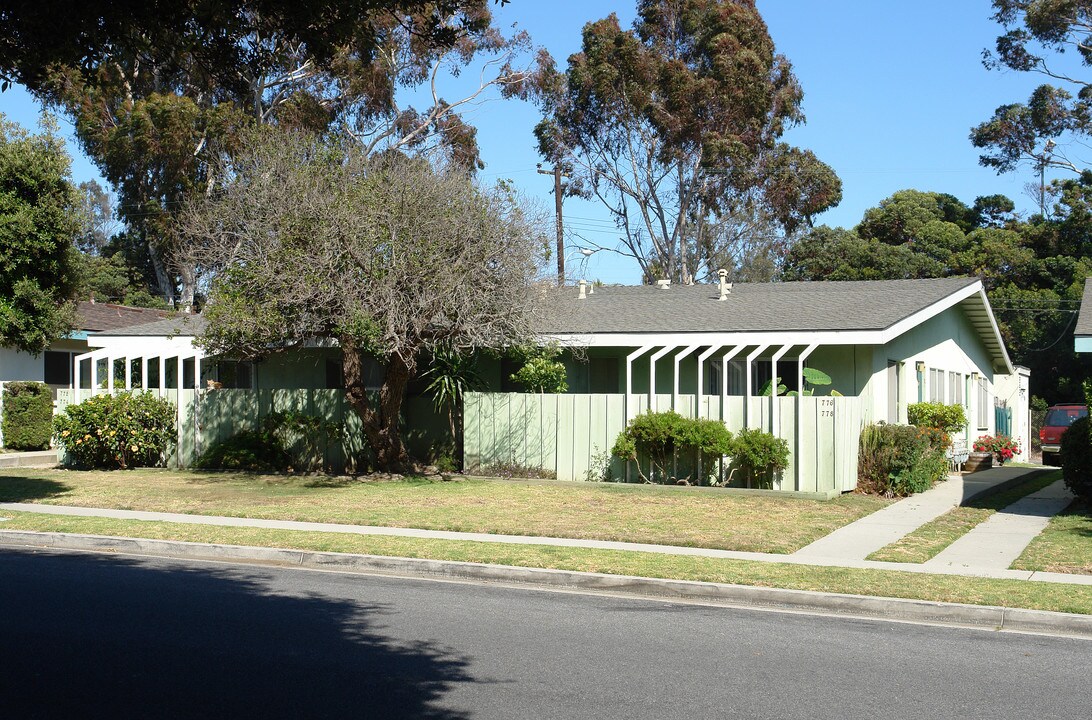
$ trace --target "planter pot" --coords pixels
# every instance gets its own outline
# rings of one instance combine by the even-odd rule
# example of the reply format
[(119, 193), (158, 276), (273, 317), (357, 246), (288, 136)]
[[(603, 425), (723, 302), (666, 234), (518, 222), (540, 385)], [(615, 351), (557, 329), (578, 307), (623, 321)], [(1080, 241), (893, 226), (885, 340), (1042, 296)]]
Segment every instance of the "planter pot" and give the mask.
[(993, 453), (987, 452), (971, 452), (964, 466), (964, 472), (971, 473), (986, 469), (991, 468), (993, 464)]

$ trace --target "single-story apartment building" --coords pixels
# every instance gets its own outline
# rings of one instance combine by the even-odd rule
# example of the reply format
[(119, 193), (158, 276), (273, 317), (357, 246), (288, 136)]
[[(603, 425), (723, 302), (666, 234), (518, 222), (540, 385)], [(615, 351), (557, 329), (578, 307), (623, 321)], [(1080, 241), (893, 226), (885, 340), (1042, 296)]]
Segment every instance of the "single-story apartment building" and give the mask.
[[(549, 442), (553, 450), (534, 454), (535, 462), (554, 463), (557, 477), (575, 479), (585, 475), (591, 459), (575, 457), (605, 450), (627, 421), (642, 411), (667, 409), (724, 420), (731, 428), (760, 427), (793, 439), (797, 453), (803, 454), (801, 426), (816, 400), (780, 396), (806, 388), (803, 369), (810, 366), (830, 375), (831, 385), (809, 389), (827, 399), (816, 415), (852, 405), (850, 425), (878, 421), (906, 423), (909, 403), (928, 401), (962, 404), (969, 419), (963, 441), (995, 431), (998, 406), (1011, 409), (1013, 430), (1027, 449), (1027, 370), (1012, 365), (981, 282), (973, 277), (917, 280), (637, 286), (571, 286), (547, 290), (538, 329), (540, 341), (562, 347), (570, 396), (595, 398)], [(331, 342), (254, 359), (210, 358), (192, 341), (204, 326), (201, 316), (183, 316), (89, 335), (90, 351), (76, 359), (82, 368), (73, 386), (181, 388), (203, 392), (212, 384), (225, 389), (337, 389), (340, 385), (339, 349)], [(485, 395), (515, 397), (510, 375), (517, 368), (505, 358), (483, 355), (478, 364)], [(489, 413), (490, 443), (515, 442), (527, 431), (517, 426), (498, 432), (497, 405), (475, 405)], [(807, 468), (794, 467), (790, 489), (817, 486), (804, 478)], [(510, 448), (484, 448), (481, 457), (519, 454)], [(850, 461), (841, 461), (839, 488), (848, 485)], [(467, 454), (480, 450), (481, 438), (466, 438)], [(480, 416), (465, 429), (471, 434), (481, 429)], [(378, 366), (372, 367), (376, 387), (382, 378)], [(771, 384), (771, 397), (760, 397), (761, 388)], [(593, 446), (585, 442), (584, 434), (599, 438)], [(538, 434), (555, 432), (536, 426)]]

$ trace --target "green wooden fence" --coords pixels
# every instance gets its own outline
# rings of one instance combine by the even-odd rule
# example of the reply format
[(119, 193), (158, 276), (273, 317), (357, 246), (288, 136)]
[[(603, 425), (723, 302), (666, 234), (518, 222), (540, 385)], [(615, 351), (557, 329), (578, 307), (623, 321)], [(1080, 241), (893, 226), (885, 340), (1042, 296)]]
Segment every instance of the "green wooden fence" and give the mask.
[[(629, 396), (630, 410), (627, 415), (627, 396), (619, 394), (575, 394), (541, 395), (517, 393), (468, 393), (464, 400), (464, 459), (468, 470), (527, 468), (544, 471), (564, 480), (598, 479), (607, 465), (616, 479), (631, 470), (609, 456), (610, 449), (629, 418), (648, 410), (648, 396)], [(778, 397), (778, 428), (773, 428), (772, 398), (750, 398), (745, 422), (743, 397), (729, 396), (723, 417), (718, 396), (681, 395), (674, 410), (685, 416), (722, 419), (730, 431), (737, 432), (746, 425), (774, 432), (789, 443), (791, 466), (782, 473), (775, 487), (784, 490), (825, 493), (845, 492), (855, 489), (859, 434), (864, 420), (863, 401), (856, 397)], [(657, 410), (671, 409), (672, 395), (657, 396)]]
[[(167, 398), (176, 407), (178, 432), (177, 443), (167, 461), (171, 467), (189, 467), (212, 445), (244, 430), (257, 429), (263, 418), (275, 411), (291, 411), (323, 418), (343, 425), (340, 437), (331, 442), (315, 444), (297, 436), (290, 441), (290, 449), (299, 470), (324, 470), (335, 473), (364, 471), (369, 467), (370, 455), (359, 418), (348, 404), (342, 390), (308, 389), (210, 390), (168, 389), (148, 391)], [(427, 459), (448, 437), (447, 419), (435, 413), (429, 398), (416, 397), (405, 400), (403, 407), (404, 422), (403, 439), (413, 456)], [(86, 399), (92, 391), (61, 390), (58, 394), (57, 412), (71, 403)]]
[[(648, 410), (648, 395), (584, 394), (467, 393), (464, 399), (464, 462), (467, 469), (532, 468), (551, 473), (561, 480), (598, 479), (606, 466), (618, 478), (630, 470), (608, 454), (628, 418)], [(790, 465), (777, 480), (776, 489), (831, 494), (855, 489), (859, 433), (865, 418), (863, 401), (856, 397), (778, 397), (777, 428), (773, 427), (772, 398), (750, 398), (745, 419), (743, 397), (729, 396), (722, 414), (719, 396), (680, 395), (675, 409), (684, 416), (722, 419), (733, 433), (746, 426), (772, 431), (790, 444)], [(292, 445), (301, 469), (325, 469), (331, 472), (352, 472), (368, 468), (369, 455), (359, 421), (340, 390), (166, 390), (161, 393), (178, 408), (178, 442), (169, 460), (171, 467), (188, 467), (211, 445), (240, 431), (257, 428), (262, 418), (275, 410), (291, 410), (344, 424), (340, 439), (317, 448), (299, 439)], [(427, 397), (408, 398), (404, 405), (404, 438), (413, 456), (425, 458), (448, 438), (447, 420), (436, 413)], [(87, 397), (91, 390), (59, 390), (57, 410)], [(657, 395), (657, 409), (671, 409), (672, 395)]]

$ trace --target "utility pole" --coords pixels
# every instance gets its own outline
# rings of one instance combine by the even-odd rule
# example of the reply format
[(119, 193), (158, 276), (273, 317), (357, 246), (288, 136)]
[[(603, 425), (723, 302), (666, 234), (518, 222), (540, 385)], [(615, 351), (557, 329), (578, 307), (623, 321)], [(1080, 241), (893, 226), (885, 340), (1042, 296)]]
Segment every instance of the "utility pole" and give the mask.
[(561, 166), (557, 164), (551, 169), (543, 169), (539, 163), (537, 170), (539, 174), (554, 176), (554, 186), (556, 217), (556, 230), (557, 274), (557, 282), (559, 287), (564, 285), (565, 278), (564, 257), (563, 213), (562, 176)]

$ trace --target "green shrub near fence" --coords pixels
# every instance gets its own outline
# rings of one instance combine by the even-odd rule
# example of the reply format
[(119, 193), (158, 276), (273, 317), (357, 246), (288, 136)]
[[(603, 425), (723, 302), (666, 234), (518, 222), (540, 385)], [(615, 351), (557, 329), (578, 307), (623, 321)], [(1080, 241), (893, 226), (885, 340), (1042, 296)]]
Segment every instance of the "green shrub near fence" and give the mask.
[[(197, 468), (255, 471), (329, 470), (324, 464), (320, 467), (311, 467), (312, 457), (323, 457), (330, 445), (338, 441), (342, 432), (341, 423), (293, 411), (274, 411), (262, 419), (258, 428), (244, 430), (212, 445), (194, 462)], [(301, 446), (298, 453), (289, 451), (292, 446)]]
[(3, 398), (3, 434), (4, 446), (9, 449), (26, 451), (45, 450), (50, 447), (52, 432), (53, 401), (50, 389), (46, 384), (39, 382), (11, 382), (4, 385)]
[(146, 392), (126, 392), (114, 395), (108, 394), (95, 395), (78, 404), (70, 405), (54, 419), (54, 428), (59, 444), (64, 448), (69, 462), (84, 468), (124, 469), (142, 466), (154, 466), (164, 464), (167, 450), (176, 442), (176, 426), (175, 409), (172, 403)]
[(946, 453), (947, 437), (941, 430), (911, 426), (880, 423), (866, 426), (861, 432), (858, 467), (858, 492), (899, 497), (909, 495), (929, 489), (935, 482), (947, 476), (949, 463)]
[(967, 423), (964, 408), (960, 405), (949, 405), (938, 402), (922, 402), (908, 405), (908, 420), (910, 424), (919, 427), (940, 429), (947, 433), (954, 433), (963, 430)]
[(1062, 467), (1062, 475), (1066, 486), (1073, 494), (1087, 502), (1092, 502), (1092, 450), (1089, 417), (1083, 417), (1075, 421), (1061, 436), (1061, 444), (1059, 456)]
[[(734, 477), (735, 469), (725, 478), (717, 479), (722, 458), (730, 457), (735, 468), (743, 471), (747, 486), (769, 487), (772, 483), (772, 473), (787, 468), (789, 449), (786, 441), (762, 430), (743, 428), (735, 437), (719, 420), (686, 418), (673, 411), (639, 414), (618, 437), (612, 449), (613, 456), (634, 463), (638, 477), (644, 482), (709, 485), (714, 484), (728, 484)], [(642, 466), (644, 462), (648, 467), (647, 476)]]

